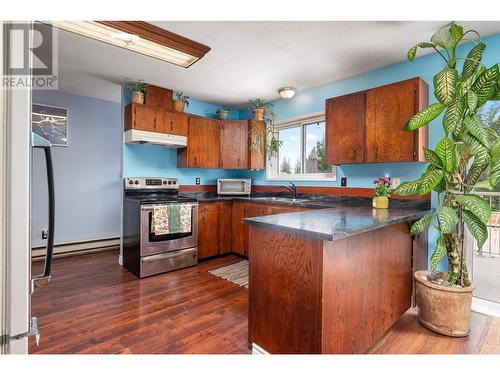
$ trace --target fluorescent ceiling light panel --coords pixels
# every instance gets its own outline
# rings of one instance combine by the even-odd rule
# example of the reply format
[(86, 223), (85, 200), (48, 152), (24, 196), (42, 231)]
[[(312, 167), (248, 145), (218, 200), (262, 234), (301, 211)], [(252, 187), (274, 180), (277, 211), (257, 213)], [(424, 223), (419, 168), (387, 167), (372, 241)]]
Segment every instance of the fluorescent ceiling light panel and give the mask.
[(55, 27), (123, 48), (186, 68), (190, 66), (204, 56), (211, 49), (206, 46), (142, 21), (51, 21), (50, 23)]

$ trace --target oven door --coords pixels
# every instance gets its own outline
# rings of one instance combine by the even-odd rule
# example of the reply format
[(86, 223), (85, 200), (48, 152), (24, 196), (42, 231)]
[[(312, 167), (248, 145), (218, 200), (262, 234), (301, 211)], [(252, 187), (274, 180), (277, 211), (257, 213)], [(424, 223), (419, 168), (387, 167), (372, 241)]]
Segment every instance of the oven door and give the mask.
[(165, 252), (174, 251), (187, 248), (197, 247), (198, 233), (198, 203), (181, 203), (190, 205), (192, 210), (191, 217), (191, 232), (187, 233), (182, 233), (159, 235), (158, 236), (151, 232), (151, 225), (153, 210), (153, 205), (142, 205), (141, 208), (141, 257)]

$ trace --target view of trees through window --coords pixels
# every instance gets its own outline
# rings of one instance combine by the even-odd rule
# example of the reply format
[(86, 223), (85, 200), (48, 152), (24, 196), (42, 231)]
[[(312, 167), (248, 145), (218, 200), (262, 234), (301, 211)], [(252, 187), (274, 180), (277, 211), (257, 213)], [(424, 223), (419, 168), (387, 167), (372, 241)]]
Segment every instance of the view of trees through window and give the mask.
[(278, 133), (279, 139), (284, 142), (279, 151), (278, 159), (279, 173), (284, 174), (330, 173), (332, 173), (332, 167), (326, 163), (325, 136), (325, 121), (319, 122), (299, 124), (295, 126), (279, 129)]
[[(497, 134), (500, 135), (500, 101), (496, 101), (494, 102), (487, 102), (483, 107), (479, 113), (482, 121), (483, 125), (491, 128), (496, 131)], [(483, 180), (487, 177), (485, 172), (480, 180)], [(496, 187), (495, 191), (500, 191), (500, 187)], [(488, 173), (490, 171), (485, 171)], [(496, 199), (498, 200), (498, 196)]]

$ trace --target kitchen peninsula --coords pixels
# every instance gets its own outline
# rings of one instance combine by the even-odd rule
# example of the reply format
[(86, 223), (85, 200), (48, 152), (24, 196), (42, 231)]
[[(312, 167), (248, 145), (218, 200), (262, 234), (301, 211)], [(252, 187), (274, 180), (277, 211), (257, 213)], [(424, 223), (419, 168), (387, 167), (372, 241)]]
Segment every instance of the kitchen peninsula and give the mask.
[(400, 208), (385, 210), (378, 210), (367, 207), (338, 206), (331, 208), (243, 219), (249, 230), (249, 341), (258, 349), (271, 353), (364, 353), (410, 308), (412, 301), (412, 272), (427, 265), (427, 233), (417, 238), (412, 237), (409, 224), (428, 213), (428, 209), (414, 208)]

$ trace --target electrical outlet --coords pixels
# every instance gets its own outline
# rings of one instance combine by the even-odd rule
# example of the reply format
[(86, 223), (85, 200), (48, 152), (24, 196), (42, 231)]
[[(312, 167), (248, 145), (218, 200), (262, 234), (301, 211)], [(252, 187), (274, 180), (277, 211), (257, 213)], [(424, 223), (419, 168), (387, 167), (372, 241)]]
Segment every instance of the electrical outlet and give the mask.
[(391, 178), (391, 188), (395, 189), (396, 188), (400, 185), (401, 181), (400, 183), (400, 179), (399, 177), (395, 178), (397, 177), (393, 178)]
[(196, 185), (200, 185), (200, 177), (196, 177), (195, 181)]
[(347, 185), (347, 177), (341, 177), (341, 185), (342, 187), (346, 187)]
[(48, 231), (49, 230), (45, 229), (43, 230), (42, 230), (41, 234), (41, 238), (43, 239), (47, 239), (48, 237)]

